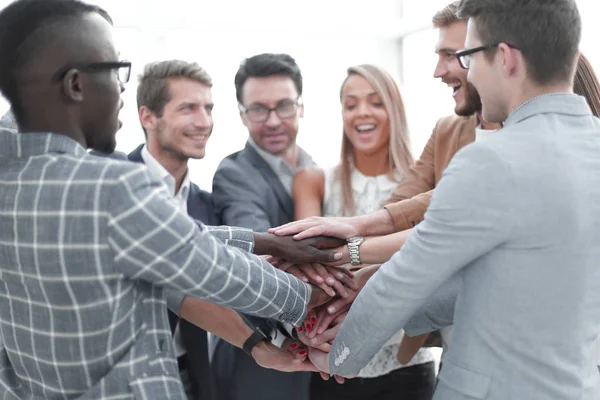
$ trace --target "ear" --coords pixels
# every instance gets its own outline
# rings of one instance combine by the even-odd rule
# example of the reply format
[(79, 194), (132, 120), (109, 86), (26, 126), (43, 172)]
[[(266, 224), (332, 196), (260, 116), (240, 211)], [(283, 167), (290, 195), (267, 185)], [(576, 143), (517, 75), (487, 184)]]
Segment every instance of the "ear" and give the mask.
[(84, 76), (76, 69), (73, 69), (68, 71), (62, 81), (62, 87), (63, 91), (67, 98), (74, 102), (81, 103), (84, 99), (83, 88), (84, 86), (82, 77)]
[(521, 65), (520, 58), (522, 57), (519, 51), (511, 47), (504, 43), (499, 43), (498, 48), (499, 52), (502, 57), (504, 71), (507, 76), (512, 76), (518, 72), (518, 67), (520, 63)]
[(157, 118), (155, 114), (146, 106), (141, 106), (139, 110), (139, 119), (143, 127), (147, 132), (154, 131), (157, 122)]
[(299, 110), (299, 117), (302, 118), (304, 117), (304, 103), (302, 103), (301, 105), (300, 103)]
[(249, 123), (246, 118), (245, 114), (240, 110), (239, 112), (240, 116), (241, 119), (243, 124), (248, 128), (249, 128)]

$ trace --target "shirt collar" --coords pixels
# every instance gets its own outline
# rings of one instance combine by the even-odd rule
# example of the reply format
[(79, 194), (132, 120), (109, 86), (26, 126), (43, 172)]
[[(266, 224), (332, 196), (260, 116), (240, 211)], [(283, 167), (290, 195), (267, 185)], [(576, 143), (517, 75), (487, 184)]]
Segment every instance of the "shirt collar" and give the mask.
[(166, 184), (171, 194), (176, 197), (181, 197), (187, 201), (189, 194), (191, 183), (189, 177), (189, 171), (186, 172), (182, 184), (178, 193), (175, 193), (175, 179), (149, 152), (146, 145), (142, 146), (141, 155), (145, 164), (149, 169), (155, 178), (159, 179)]
[(392, 180), (387, 173), (376, 176), (366, 176), (356, 168), (353, 167), (351, 177), (351, 183), (353, 192), (362, 194), (366, 192), (367, 186), (370, 182), (374, 182), (379, 189), (383, 191), (389, 190), (391, 191), (397, 187), (400, 181), (400, 178), (398, 172), (393, 173), (396, 180)]
[(22, 158), (52, 153), (57, 153), (70, 154), (79, 157), (87, 155), (86, 150), (79, 143), (65, 135), (50, 133), (20, 133), (10, 130), (3, 130), (0, 136), (0, 157)]
[(575, 115), (592, 115), (591, 111), (584, 97), (572, 94), (564, 93), (549, 93), (532, 98), (523, 103), (511, 112), (507, 119), (504, 123), (503, 128), (518, 123), (537, 114), (546, 113), (551, 113)]
[(255, 143), (251, 137), (247, 138), (249, 143), (257, 152), (269, 166), (274, 171), (278, 171), (282, 169), (282, 168), (286, 168), (294, 172), (306, 167), (315, 164), (311, 156), (299, 146), (297, 146), (298, 151), (297, 160), (297, 166), (295, 170), (293, 168), (283, 157), (275, 155), (261, 148)]

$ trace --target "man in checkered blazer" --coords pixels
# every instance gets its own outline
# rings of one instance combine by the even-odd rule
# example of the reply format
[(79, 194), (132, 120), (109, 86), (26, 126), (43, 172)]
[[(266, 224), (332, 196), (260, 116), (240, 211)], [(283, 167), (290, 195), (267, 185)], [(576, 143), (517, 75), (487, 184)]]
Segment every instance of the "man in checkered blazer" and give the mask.
[[(283, 252), (282, 246), (265, 235), (227, 227), (209, 229), (195, 222), (177, 208), (163, 184), (152, 178), (144, 165), (88, 155), (86, 148), (108, 153), (114, 150), (123, 85), (129, 78), (131, 63), (119, 61), (113, 44), (110, 17), (102, 9), (73, 0), (17, 0), (0, 12), (0, 91), (9, 100), (21, 133), (3, 131), (0, 137), (0, 322), (3, 344), (0, 350), (0, 397), (7, 399), (99, 399), (184, 399), (166, 314), (166, 303), (176, 310), (183, 294), (229, 307), (241, 312), (268, 317), (299, 325), (308, 308), (324, 301), (323, 295), (294, 277), (281, 272), (255, 256), (225, 244), (277, 255)], [(306, 257), (299, 249), (287, 248), (288, 253), (308, 260), (319, 252), (308, 245)], [(164, 288), (181, 296), (165, 296)]]

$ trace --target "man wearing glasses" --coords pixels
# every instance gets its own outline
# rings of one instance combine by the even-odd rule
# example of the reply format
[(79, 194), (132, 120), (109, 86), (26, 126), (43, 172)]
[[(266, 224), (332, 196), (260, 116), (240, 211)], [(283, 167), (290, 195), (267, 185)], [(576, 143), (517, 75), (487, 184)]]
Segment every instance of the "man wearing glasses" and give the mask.
[(573, 82), (581, 35), (581, 21), (575, 0), (462, 0), (458, 14), (469, 19), (464, 50), (455, 53), (463, 66), (469, 68), (467, 77), (481, 95), (483, 119), (504, 124), (498, 133), (467, 146), (452, 159), (433, 197), (425, 217), (398, 253), (373, 276), (353, 305), (337, 335), (328, 360), (331, 373), (343, 375), (357, 373), (388, 338), (417, 312), (435, 291), (457, 277), (462, 283), (454, 308), (454, 329), (434, 399), (454, 400), (473, 399), (599, 399), (600, 382), (593, 351), (600, 324), (600, 204), (600, 120), (594, 117), (584, 97), (573, 95)]
[[(213, 179), (213, 198), (224, 224), (238, 226), (260, 231), (292, 221), (294, 217), (291, 189), (294, 176), (297, 170), (313, 164), (312, 158), (295, 143), (300, 119), (303, 115), (302, 94), (302, 75), (294, 59), (286, 54), (259, 54), (243, 61), (235, 77), (236, 94), (242, 122), (248, 129), (249, 137), (244, 149), (225, 158), (221, 163)], [(220, 341), (217, 345), (213, 359), (217, 375), (220, 400), (279, 400), (284, 398), (290, 400), (307, 400), (310, 374), (306, 373), (287, 374), (262, 368), (243, 352), (227, 343)], [(285, 330), (280, 326), (279, 331), (266, 321), (256, 321), (278, 343), (283, 339)]]

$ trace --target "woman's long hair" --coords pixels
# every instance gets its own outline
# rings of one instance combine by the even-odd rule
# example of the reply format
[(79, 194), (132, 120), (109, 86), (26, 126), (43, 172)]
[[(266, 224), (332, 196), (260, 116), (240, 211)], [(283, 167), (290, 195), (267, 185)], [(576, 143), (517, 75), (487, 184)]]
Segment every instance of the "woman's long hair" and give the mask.
[(573, 88), (575, 94), (585, 97), (594, 116), (599, 117), (600, 115), (600, 84), (596, 75), (588, 59), (580, 52), (578, 59)]
[[(391, 75), (379, 67), (369, 64), (364, 64), (348, 68), (346, 77), (340, 89), (340, 100), (342, 100), (342, 92), (348, 78), (353, 75), (360, 75), (368, 81), (380, 98), (387, 112), (390, 128), (389, 151), (389, 166), (388, 175), (394, 181), (396, 173), (401, 177), (407, 174), (414, 161), (410, 148), (410, 140), (403, 101), (397, 85)], [(341, 152), (341, 162), (337, 176), (341, 185), (343, 215), (353, 215), (355, 208), (351, 184), (351, 174), (353, 166), (353, 146), (344, 131)]]

